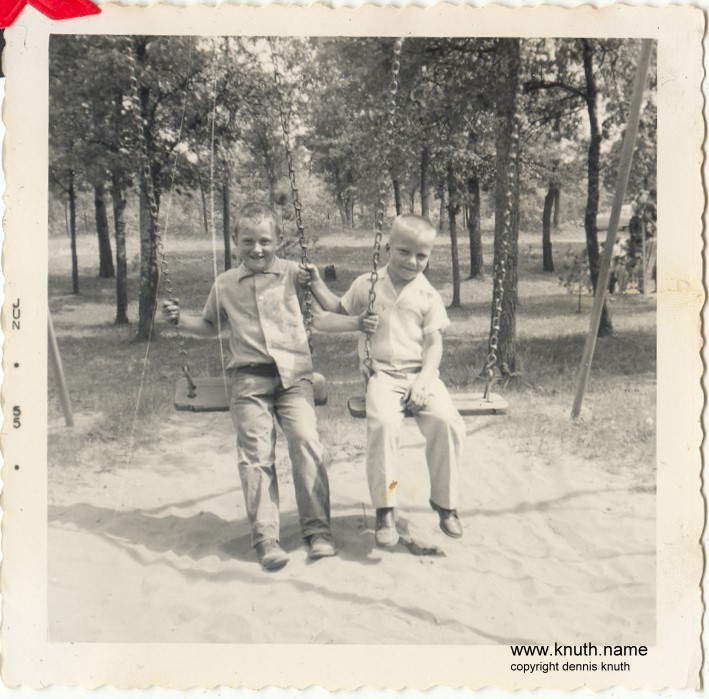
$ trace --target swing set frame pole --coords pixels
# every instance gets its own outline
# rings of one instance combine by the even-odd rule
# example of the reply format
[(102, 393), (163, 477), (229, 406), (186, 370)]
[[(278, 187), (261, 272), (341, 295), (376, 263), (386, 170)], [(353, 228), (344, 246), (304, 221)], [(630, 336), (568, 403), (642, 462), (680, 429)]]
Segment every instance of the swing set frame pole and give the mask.
[(61, 359), (51, 316), (48, 312), (48, 328), (49, 352), (54, 370), (59, 389), (59, 395), (65, 420), (66, 427), (74, 427), (74, 421), (69, 394), (66, 382)]
[(610, 263), (622, 206), (626, 191), (638, 131), (642, 102), (652, 49), (652, 40), (643, 38), (633, 89), (629, 117), (624, 137), (612, 208), (604, 247), (601, 258), (590, 322), (590, 326), (578, 374), (576, 392), (571, 414), (572, 420), (579, 417), (597, 340), (600, 319), (606, 297), (610, 271)]

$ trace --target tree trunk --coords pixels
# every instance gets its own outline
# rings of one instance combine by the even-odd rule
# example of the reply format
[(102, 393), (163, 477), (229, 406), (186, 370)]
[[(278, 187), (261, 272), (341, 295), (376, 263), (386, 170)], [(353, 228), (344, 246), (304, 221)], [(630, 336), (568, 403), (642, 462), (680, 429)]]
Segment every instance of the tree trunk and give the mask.
[(445, 188), (444, 183), (442, 180), (439, 184), (438, 191), (440, 200), (439, 219), (439, 231), (443, 232), (446, 216), (446, 209)]
[(206, 194), (201, 174), (198, 168), (194, 168), (197, 176), (199, 189), (200, 190), (201, 198), (204, 231), (206, 236), (209, 236), (210, 233), (209, 228), (208, 209), (207, 205)]
[[(589, 145), (588, 158), (587, 202), (584, 219), (587, 251), (592, 284), (595, 294), (600, 266), (600, 255), (597, 231), (597, 218), (599, 202), (599, 186), (601, 134), (597, 109), (597, 89), (594, 70), (593, 59), (594, 50), (591, 40), (583, 39), (583, 58), (586, 87), (586, 103), (589, 119), (591, 137)], [(605, 299), (599, 325), (598, 337), (612, 335), (613, 329), (607, 299)]]
[(393, 188), (394, 194), (396, 215), (398, 216), (402, 214), (402, 209), (401, 190), (399, 181), (397, 177), (392, 177)]
[(277, 182), (276, 169), (271, 144), (269, 140), (269, 135), (264, 125), (261, 124), (259, 136), (259, 144), (263, 158), (264, 170), (266, 177), (269, 196), (269, 206), (274, 210), (277, 198), (276, 187)]
[(347, 227), (347, 219), (344, 196), (344, 189), (339, 170), (335, 167), (333, 174), (334, 174), (335, 190), (335, 198), (339, 213), (341, 218), (341, 222), (343, 229)]
[(99, 278), (111, 278), (115, 277), (115, 273), (112, 254), (109, 228), (105, 197), (105, 187), (102, 180), (94, 184), (94, 197), (96, 224), (96, 228), (98, 237), (99, 259)]
[(553, 214), (553, 228), (556, 230), (559, 226), (559, 220), (560, 214), (559, 210), (560, 204), (560, 188), (555, 183), (553, 186), (554, 199)]
[(481, 234), (480, 207), (480, 187), (477, 173), (473, 173), (468, 179), (468, 190), (470, 203), (468, 209), (467, 223), (470, 249), (470, 279), (484, 277), (484, 265)]
[(155, 230), (145, 189), (146, 184), (142, 182), (140, 188), (140, 283), (138, 340), (147, 341), (150, 337), (150, 331), (157, 301), (158, 271), (155, 240)]
[(112, 178), (112, 190), (116, 251), (116, 312), (115, 325), (128, 324), (127, 310), (128, 306), (127, 283), (126, 223), (125, 218), (125, 212), (127, 204), (125, 188), (121, 183), (118, 175), (114, 172)]
[(232, 265), (231, 239), (230, 206), (230, 185), (229, 176), (225, 175), (222, 191), (223, 207), (223, 228), (224, 250), (224, 267), (225, 271), (231, 269)]
[(348, 170), (346, 174), (346, 179), (347, 187), (345, 193), (345, 209), (347, 224), (348, 229), (354, 229), (354, 218), (355, 192), (354, 179), (352, 171)]
[[(516, 336), (518, 200), (518, 171), (519, 127), (516, 115), (518, 86), (520, 67), (520, 39), (501, 39), (500, 44), (500, 55), (503, 62), (500, 85), (498, 90), (496, 153), (495, 216), (494, 263), (494, 288), (491, 317), (490, 335), (497, 331), (498, 343), (495, 366), (503, 377), (509, 377), (517, 371)], [(499, 326), (495, 324), (498, 302), (501, 307), (499, 311)], [(500, 288), (503, 296), (500, 302)]]
[(552, 254), (551, 231), (551, 226), (552, 210), (554, 203), (554, 193), (553, 186), (550, 187), (545, 197), (542, 222), (542, 264), (544, 272), (554, 272), (554, 267)]
[(410, 195), (410, 199), (409, 212), (413, 214), (415, 211), (415, 198), (416, 190), (414, 187), (411, 191)]
[(453, 293), (452, 300), (450, 307), (455, 308), (460, 307), (460, 288), (461, 284), (457, 240), (457, 236), (456, 215), (459, 208), (457, 202), (453, 170), (453, 164), (449, 160), (447, 172), (448, 194), (448, 213), (450, 237), (452, 270)]
[(425, 146), (422, 151), (420, 172), (421, 174), (421, 216), (428, 219), (429, 213), (429, 189), (428, 174), (430, 159), (429, 147)]
[[(139, 225), (140, 241), (140, 280), (137, 339), (146, 342), (150, 337), (157, 297), (158, 271), (156, 249), (156, 229), (150, 213), (151, 209), (148, 198), (148, 190), (153, 195), (156, 218), (158, 209), (157, 192), (154, 183), (157, 177), (152, 161), (153, 143), (152, 130), (154, 126), (154, 118), (150, 115), (149, 102), (149, 86), (140, 85), (138, 91), (141, 118), (144, 125), (145, 144), (148, 160), (146, 164), (148, 168), (147, 179), (143, 167), (140, 168), (139, 187), (139, 205), (140, 221)], [(147, 39), (136, 40), (136, 58), (140, 66), (145, 66), (147, 62)]]
[(344, 196), (343, 207), (346, 228), (351, 229), (354, 227), (354, 197), (351, 189), (348, 188)]
[(73, 171), (69, 171), (69, 178), (68, 198), (69, 202), (69, 223), (71, 252), (72, 272), (72, 294), (79, 294), (79, 279), (78, 266), (77, 243), (76, 212), (76, 195), (74, 181), (75, 176)]
[(342, 195), (339, 191), (336, 194), (336, 202), (341, 219), (341, 223), (343, 228), (347, 228), (347, 218), (346, 211)]

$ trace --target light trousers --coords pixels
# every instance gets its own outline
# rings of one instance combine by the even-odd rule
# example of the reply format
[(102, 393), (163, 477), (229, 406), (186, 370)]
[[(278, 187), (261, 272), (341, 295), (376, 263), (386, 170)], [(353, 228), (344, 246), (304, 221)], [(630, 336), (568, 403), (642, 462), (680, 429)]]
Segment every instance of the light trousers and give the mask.
[[(366, 397), (367, 423), (367, 475), (372, 503), (375, 508), (395, 507), (396, 503), (396, 484), (398, 480), (399, 440), (401, 425), (404, 418), (404, 403), (411, 385), (418, 378), (416, 373), (390, 373), (379, 370), (368, 381)], [(426, 441), (425, 453), (430, 479), (430, 498), (438, 505), (447, 509), (455, 509), (458, 505), (458, 472), (465, 435), (465, 425), (441, 379), (434, 379), (429, 385), (429, 398), (425, 408), (415, 414), (415, 420)]]

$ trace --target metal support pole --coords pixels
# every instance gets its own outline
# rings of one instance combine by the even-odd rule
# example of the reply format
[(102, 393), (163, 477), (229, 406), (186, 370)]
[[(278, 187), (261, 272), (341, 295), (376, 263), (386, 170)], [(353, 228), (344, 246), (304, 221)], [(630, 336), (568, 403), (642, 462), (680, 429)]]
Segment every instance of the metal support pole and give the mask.
[(71, 428), (74, 424), (73, 415), (68, 391), (63, 370), (62, 364), (52, 320), (51, 316), (48, 312), (48, 324), (49, 352), (52, 363), (59, 388), (60, 399), (65, 420), (66, 425)]
[(643, 39), (633, 89), (628, 124), (625, 132), (610, 219), (605, 243), (601, 259), (590, 322), (590, 326), (578, 374), (576, 394), (570, 416), (575, 420), (579, 416), (596, 344), (601, 315), (607, 291), (612, 253), (619, 222), (620, 215), (629, 177), (638, 129), (643, 96), (652, 50), (652, 40)]

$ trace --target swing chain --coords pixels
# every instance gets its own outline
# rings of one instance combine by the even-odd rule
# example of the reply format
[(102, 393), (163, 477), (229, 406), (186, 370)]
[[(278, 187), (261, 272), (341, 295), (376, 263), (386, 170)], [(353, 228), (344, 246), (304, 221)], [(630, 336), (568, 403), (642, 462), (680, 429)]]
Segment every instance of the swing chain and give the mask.
[[(130, 101), (130, 110), (134, 114), (137, 137), (140, 153), (141, 175), (144, 185), (155, 242), (155, 249), (159, 257), (158, 271), (165, 294), (171, 301), (175, 298), (169, 271), (161, 231), (160, 233), (157, 202), (155, 193), (146, 134), (148, 127), (147, 119), (142, 113), (140, 97), (140, 87), (137, 71), (137, 65), (134, 39), (130, 36), (124, 36), (127, 44), (128, 68), (128, 77), (132, 88), (128, 97)], [(188, 355), (178, 323), (176, 328), (179, 351), (184, 361), (182, 370), (187, 378), (189, 398), (194, 397), (194, 384), (189, 374)], [(153, 317), (156, 309), (153, 308)]]
[(485, 400), (489, 399), (490, 390), (496, 378), (495, 367), (498, 362), (499, 337), (505, 286), (510, 250), (510, 239), (512, 231), (511, 213), (512, 209), (512, 184), (516, 178), (519, 155), (519, 126), (517, 110), (513, 116), (511, 140), (511, 151), (507, 171), (507, 182), (505, 196), (505, 211), (502, 229), (502, 242), (494, 277), (493, 304), (494, 311), (487, 355), (484, 371), (486, 375), (486, 384), (484, 394)]
[[(290, 110), (286, 112), (283, 81), (278, 65), (277, 54), (273, 38), (268, 38), (271, 53), (278, 110), (281, 124), (289, 178), (298, 236), (298, 241), (301, 251), (301, 262), (307, 268), (310, 263), (308, 255), (304, 226), (302, 220), (302, 206), (297, 185), (293, 154), (290, 133)], [(309, 345), (312, 352), (312, 294), (310, 278), (304, 286), (304, 306), (303, 313), (305, 327)]]
[[(373, 247), (372, 264), (368, 297), (367, 314), (373, 314), (376, 297), (375, 287), (379, 277), (378, 270), (383, 233), (382, 232), (386, 205), (388, 198), (388, 185), (386, 179), (386, 173), (391, 161), (396, 124), (395, 119), (397, 108), (396, 98), (399, 88), (399, 76), (401, 65), (400, 59), (404, 38), (397, 38), (394, 43), (389, 88), (389, 96), (386, 107), (385, 142), (378, 193), (378, 200), (375, 221), (375, 235)], [(364, 348), (365, 357), (363, 361), (367, 373), (371, 375), (373, 368), (371, 353), (371, 333), (365, 333)]]

